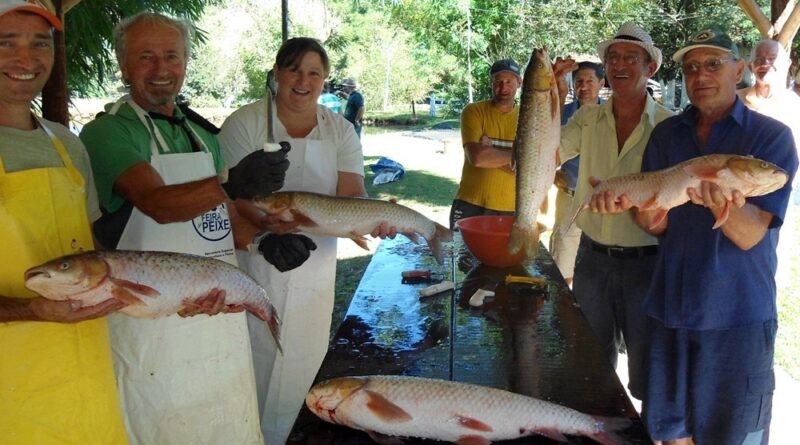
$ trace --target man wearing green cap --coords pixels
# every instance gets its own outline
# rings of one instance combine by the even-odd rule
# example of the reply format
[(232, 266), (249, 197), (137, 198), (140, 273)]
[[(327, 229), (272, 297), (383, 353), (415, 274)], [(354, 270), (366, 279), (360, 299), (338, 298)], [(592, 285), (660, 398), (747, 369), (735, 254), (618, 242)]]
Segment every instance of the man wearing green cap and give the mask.
[(516, 133), (519, 108), (515, 101), (517, 90), (523, 85), (519, 65), (513, 59), (502, 59), (495, 62), (490, 68), (492, 99), (466, 105), (461, 116), (461, 130), (462, 142), (465, 154), (460, 185), (451, 207), (450, 220), (451, 228), (455, 229), (457, 220), (468, 217), (483, 215), (513, 215), (515, 208), (515, 176), (511, 166), (512, 148)]
[[(715, 183), (703, 181), (699, 187), (687, 189), (691, 201), (670, 210), (665, 218), (654, 226), (657, 211), (634, 211), (635, 220), (650, 233), (659, 237), (660, 246), (651, 285), (643, 306), (650, 319), (651, 337), (642, 417), (653, 439), (669, 443), (689, 443), (721, 445), (768, 444), (774, 384), (773, 359), (777, 326), (775, 273), (777, 264), (775, 249), (790, 193), (789, 185), (769, 194), (746, 199), (736, 190), (729, 202)], [(745, 67), (735, 44), (721, 31), (707, 29), (696, 34), (672, 59), (681, 65), (691, 104), (679, 115), (666, 120), (655, 127), (642, 160), (642, 171), (660, 170), (701, 155), (722, 154), (750, 155), (778, 165), (793, 177), (799, 164), (791, 131), (782, 123), (747, 109), (736, 94), (736, 85)], [(617, 213), (631, 208), (626, 196), (617, 201), (609, 193), (593, 195), (590, 209), (604, 213)], [(730, 212), (727, 219), (717, 230), (711, 227), (724, 211)]]

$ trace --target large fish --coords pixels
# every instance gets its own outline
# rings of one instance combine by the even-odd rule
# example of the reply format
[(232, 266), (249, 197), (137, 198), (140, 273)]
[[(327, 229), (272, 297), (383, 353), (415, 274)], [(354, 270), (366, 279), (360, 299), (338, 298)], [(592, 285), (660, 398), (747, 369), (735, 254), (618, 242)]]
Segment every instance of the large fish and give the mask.
[(655, 227), (666, 218), (668, 210), (689, 201), (687, 188), (699, 188), (701, 181), (709, 181), (718, 185), (728, 200), (725, 208), (713, 225), (714, 230), (719, 227), (728, 219), (733, 190), (738, 190), (746, 197), (760, 196), (776, 190), (784, 186), (788, 179), (787, 173), (776, 165), (753, 157), (727, 154), (712, 154), (691, 159), (665, 169), (650, 172), (629, 174), (611, 178), (599, 183), (576, 210), (566, 231), (572, 225), (582, 210), (589, 207), (592, 195), (611, 190), (615, 199), (619, 199), (623, 195), (627, 195), (633, 205), (641, 210), (657, 210), (651, 226)]
[(516, 196), (515, 219), (510, 236), (508, 246), (509, 253), (514, 254), (523, 249), (529, 258), (537, 253), (540, 232), (536, 223), (537, 216), (554, 181), (556, 169), (556, 155), (560, 141), (560, 119), (558, 90), (551, 63), (545, 49), (535, 49), (525, 71), (521, 96), (520, 109), (514, 148), (514, 155), (516, 174)]
[(306, 397), (306, 405), (312, 412), (325, 421), (365, 431), (377, 441), (384, 441), (384, 436), (415, 437), (453, 442), (463, 445), (487, 445), (494, 441), (513, 439), (535, 434), (539, 434), (558, 441), (566, 441), (564, 434), (587, 436), (604, 445), (617, 445), (625, 443), (615, 432), (628, 427), (632, 422), (625, 418), (606, 418), (594, 417), (566, 407), (527, 396), (493, 388), (448, 381), (402, 376), (339, 377), (313, 386)]
[(441, 243), (452, 240), (452, 232), (447, 228), (433, 221), (416, 211), (393, 202), (364, 198), (338, 197), (307, 192), (279, 192), (253, 201), (256, 206), (271, 215), (280, 215), (283, 221), (299, 221), (301, 230), (308, 233), (336, 237), (350, 238), (363, 248), (367, 248), (366, 242), (363, 236), (370, 233), (378, 226), (383, 223), (397, 228), (398, 232), (404, 234), (414, 242), (418, 242), (417, 234), (421, 234), (427, 241), (428, 245), (437, 261), (442, 262)]
[(277, 344), (280, 349), (280, 320), (264, 289), (252, 278), (235, 266), (212, 258), (168, 252), (128, 251), (94, 251), (62, 257), (30, 269), (25, 272), (25, 287), (51, 300), (80, 302), (84, 306), (91, 306), (113, 298), (128, 304), (118, 311), (133, 317), (148, 318), (158, 318), (177, 313), (185, 304), (206, 296), (214, 288), (226, 291), (225, 304), (230, 305), (241, 305), (248, 311), (265, 321)]

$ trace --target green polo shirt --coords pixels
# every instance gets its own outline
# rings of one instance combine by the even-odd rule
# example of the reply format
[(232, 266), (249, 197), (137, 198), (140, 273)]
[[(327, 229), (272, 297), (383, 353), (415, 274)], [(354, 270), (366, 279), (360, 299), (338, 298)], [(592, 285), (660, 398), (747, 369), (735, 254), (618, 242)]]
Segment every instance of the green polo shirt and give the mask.
[[(134, 165), (143, 162), (150, 163), (151, 151), (150, 144), (151, 136), (147, 129), (140, 121), (131, 107), (127, 104), (122, 104), (117, 113), (113, 115), (106, 113), (86, 125), (80, 133), (80, 137), (88, 151), (95, 179), (100, 206), (108, 212), (115, 212), (121, 208), (125, 202), (124, 198), (114, 193), (113, 188), (117, 178)], [(169, 147), (169, 153), (159, 146), (159, 152), (163, 154), (176, 153), (189, 153), (193, 151), (191, 140), (182, 126), (163, 119), (152, 119)], [(186, 121), (203, 141), (212, 154), (217, 172), (221, 172), (225, 168), (216, 136), (193, 122)], [(174, 113), (176, 118), (186, 117), (177, 106)], [(105, 108), (109, 111), (114, 104), (107, 104)]]

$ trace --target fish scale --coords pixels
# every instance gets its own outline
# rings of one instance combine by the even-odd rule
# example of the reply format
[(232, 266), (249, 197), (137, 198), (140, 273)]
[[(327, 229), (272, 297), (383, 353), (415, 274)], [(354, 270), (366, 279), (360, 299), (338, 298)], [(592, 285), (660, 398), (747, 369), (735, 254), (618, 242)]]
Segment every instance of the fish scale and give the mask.
[[(788, 175), (779, 167), (771, 163), (749, 156), (726, 154), (713, 154), (693, 158), (665, 169), (649, 172), (636, 173), (610, 178), (599, 183), (575, 211), (569, 224), (562, 231), (562, 235), (566, 233), (582, 211), (588, 207), (593, 195), (611, 191), (616, 202), (625, 194), (635, 208), (658, 211), (659, 215), (654, 219), (653, 226), (665, 218), (668, 210), (690, 201), (687, 188), (699, 188), (703, 180), (715, 183), (730, 202), (733, 190), (738, 190), (746, 197), (760, 196), (781, 188), (788, 180)], [(726, 210), (715, 224), (714, 228), (720, 227), (728, 216)]]
[(537, 251), (540, 234), (536, 221), (540, 209), (555, 178), (556, 166), (556, 155), (560, 141), (560, 122), (559, 101), (557, 85), (546, 49), (535, 49), (526, 68), (523, 83), (514, 152), (516, 175), (516, 195), (515, 218), (509, 240), (508, 251), (512, 255), (524, 249), (527, 257), (534, 257)]
[(222, 261), (206, 257), (169, 252), (132, 251), (117, 250), (113, 251), (93, 251), (62, 257), (30, 269), (25, 274), (27, 288), (48, 299), (64, 301), (78, 301), (84, 306), (91, 306), (114, 298), (129, 303), (118, 312), (141, 318), (157, 318), (174, 314), (182, 309), (187, 301), (193, 301), (207, 296), (212, 289), (225, 290), (225, 305), (240, 305), (265, 321), (280, 349), (279, 330), (280, 320), (263, 287), (239, 268)]
[(563, 439), (563, 434), (588, 436), (603, 444), (619, 444), (624, 443), (614, 432), (630, 425), (630, 420), (622, 418), (610, 419), (597, 418), (557, 404), (493, 388), (457, 382), (404, 376), (366, 376), (362, 377), (345, 377), (320, 383), (310, 390), (306, 400), (309, 409), (324, 420), (373, 433), (402, 437), (419, 437), (465, 443), (489, 443), (493, 441), (512, 439), (538, 433), (557, 439)]

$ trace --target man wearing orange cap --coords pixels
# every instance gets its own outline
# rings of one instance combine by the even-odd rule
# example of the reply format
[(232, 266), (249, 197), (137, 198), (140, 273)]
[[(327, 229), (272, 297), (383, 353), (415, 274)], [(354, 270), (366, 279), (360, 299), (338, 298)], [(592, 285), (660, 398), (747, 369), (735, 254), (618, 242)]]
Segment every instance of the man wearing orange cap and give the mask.
[(0, 170), (0, 238), (2, 267), (0, 273), (0, 442), (7, 444), (127, 444), (115, 386), (105, 318), (99, 317), (119, 308), (120, 303), (112, 300), (93, 307), (77, 308), (68, 302), (56, 302), (37, 297), (24, 287), (24, 270), (53, 258), (94, 248), (90, 225), (100, 214), (88, 157), (82, 144), (66, 127), (37, 117), (31, 113), (31, 104), (49, 78), (54, 62), (53, 29), (62, 30), (61, 21), (39, 1), (0, 0)]

